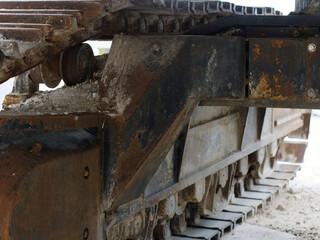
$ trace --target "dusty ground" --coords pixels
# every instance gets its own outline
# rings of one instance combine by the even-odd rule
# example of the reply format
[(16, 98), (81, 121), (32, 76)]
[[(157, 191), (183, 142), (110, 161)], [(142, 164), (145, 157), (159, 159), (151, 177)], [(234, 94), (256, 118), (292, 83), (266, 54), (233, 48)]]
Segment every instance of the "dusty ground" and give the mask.
[(275, 200), (268, 206), (263, 213), (258, 214), (253, 217), (248, 219), (247, 223), (269, 228), (296, 235), (298, 240), (303, 239), (313, 240), (320, 239), (320, 133), (320, 112), (318, 111), (313, 113), (311, 124), (311, 130), (309, 138), (309, 143), (305, 157), (305, 161), (301, 171), (297, 173), (297, 177), (290, 183), (288, 192), (283, 194)]

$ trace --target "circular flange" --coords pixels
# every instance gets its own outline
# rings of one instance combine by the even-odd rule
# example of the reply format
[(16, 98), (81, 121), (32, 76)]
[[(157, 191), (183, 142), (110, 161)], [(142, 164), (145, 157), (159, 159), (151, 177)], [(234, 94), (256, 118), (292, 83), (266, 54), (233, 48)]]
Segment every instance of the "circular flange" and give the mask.
[(36, 83), (44, 83), (47, 87), (52, 88), (54, 88), (58, 86), (61, 81), (61, 77), (59, 67), (60, 54), (59, 56), (54, 57), (46, 62), (39, 65), (31, 70), (30, 71), (30, 75), (32, 80)]
[(69, 86), (77, 84), (85, 81), (93, 77), (94, 67), (94, 57), (93, 52), (89, 44), (81, 44), (76, 46), (75, 46), (68, 49), (61, 54), (60, 63), (60, 72), (65, 84)]

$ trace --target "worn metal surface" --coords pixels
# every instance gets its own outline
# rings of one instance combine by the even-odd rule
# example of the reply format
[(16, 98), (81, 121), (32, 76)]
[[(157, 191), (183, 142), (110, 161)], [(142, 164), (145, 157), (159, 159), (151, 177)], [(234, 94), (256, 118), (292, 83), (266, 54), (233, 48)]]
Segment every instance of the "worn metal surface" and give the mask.
[(28, 71), (24, 73), (19, 75), (20, 76), (15, 77), (13, 88), (11, 93), (6, 95), (4, 100), (2, 104), (3, 108), (5, 108), (13, 104), (18, 104), (24, 101), (31, 96), (34, 92), (38, 90), (38, 86), (30, 77)]
[(302, 115), (303, 123), (304, 121), (303, 127), (294, 132), (289, 135), (290, 138), (297, 138), (304, 139), (308, 139), (310, 126), (311, 114), (311, 110), (305, 110)]
[(176, 182), (178, 169), (176, 169), (177, 160), (179, 160), (175, 158), (175, 152), (176, 148), (172, 147), (159, 167), (154, 175), (151, 179), (146, 188), (144, 194), (145, 196), (149, 196), (167, 188), (174, 184)]
[(184, 237), (189, 237), (193, 239), (195, 238), (197, 239), (214, 240), (219, 239), (220, 235), (220, 232), (217, 230), (208, 229), (198, 228), (186, 228), (188, 229), (184, 232), (180, 234), (177, 234), (177, 236)]
[[(106, 64), (103, 79), (100, 84), (100, 107), (109, 115), (31, 116), (4, 116), (0, 118), (0, 136), (9, 143), (31, 152), (22, 158), (25, 164), (33, 163), (25, 168), (23, 175), (32, 168), (33, 172), (18, 191), (23, 191), (23, 202), (1, 214), (6, 216), (13, 211), (16, 221), (3, 223), (5, 235), (11, 227), (16, 239), (26, 236), (31, 239), (70, 238), (70, 235), (85, 239), (100, 238), (99, 233), (110, 239), (134, 238), (142, 236), (147, 238), (151, 236), (157, 218), (163, 220), (161, 231), (165, 231), (174, 214), (182, 215), (185, 207), (188, 214), (187, 219), (196, 223), (199, 217), (199, 204), (206, 195), (207, 181), (210, 177), (215, 194), (211, 204), (216, 212), (228, 205), (233, 189), (236, 161), (301, 127), (303, 121), (296, 116), (289, 118), (286, 124), (279, 124), (273, 129), (273, 115), (271, 110), (251, 108), (248, 112), (237, 107), (216, 109), (206, 114), (214, 107), (202, 106), (195, 111), (194, 117), (190, 119), (194, 110), (200, 101), (207, 100), (214, 101), (219, 100), (236, 104), (252, 101), (255, 106), (259, 100), (272, 107), (275, 102), (279, 101), (286, 105), (288, 100), (305, 104), (318, 102), (317, 92), (304, 91), (317, 88), (318, 43), (316, 39), (301, 40), (249, 39), (249, 69), (246, 69), (246, 49), (245, 38), (232, 36), (227, 37), (164, 36), (118, 36), (115, 40)], [(64, 7), (73, 2), (64, 3), (62, 12), (60, 0), (41, 7), (57, 6), (59, 13), (46, 9), (42, 11), (24, 10), (27, 6), (41, 2), (15, 2), (18, 9), (10, 11), (4, 9), (0, 18), (9, 22), (4, 24), (11, 27), (2, 31), (8, 37), (17, 32), (33, 43), (33, 47), (38, 47), (37, 41), (52, 41), (57, 47), (51, 50), (46, 44), (40, 59), (36, 52), (31, 61), (22, 66), (28, 68), (76, 43), (100, 33), (103, 25), (106, 35), (119, 31), (119, 27), (111, 26), (113, 21), (120, 24), (125, 32), (144, 34), (167, 32), (182, 33), (204, 21), (202, 12), (215, 11), (222, 15), (252, 13), (258, 15), (274, 13), (273, 9), (246, 9), (227, 3), (191, 3), (177, 2), (170, 11), (181, 14), (185, 17), (158, 18), (160, 16), (142, 17), (139, 11), (115, 13), (100, 21), (95, 22), (105, 14), (102, 6), (86, 23), (84, 15), (88, 10), (68, 9)], [(9, 32), (17, 17), (25, 16), (26, 29)], [(102, 149), (86, 150), (80, 153), (72, 152), (97, 143), (97, 135), (102, 138)], [(125, 1), (115, 2), (105, 4), (110, 11), (132, 4)], [(11, 156), (24, 155), (11, 151), (8, 166), (19, 169)], [(92, 176), (92, 167), (88, 165), (94, 161), (94, 179), (90, 186), (85, 184)], [(301, 53), (298, 58), (286, 59), (282, 54)], [(318, 32), (308, 28), (302, 36), (309, 36)], [(247, 92), (246, 70), (249, 71), (249, 91)], [(24, 133), (24, 138), (17, 142), (17, 134)], [(51, 201), (57, 201), (58, 210), (50, 205)], [(50, 208), (47, 215), (40, 215), (44, 208)], [(61, 155), (45, 151), (67, 151)], [(43, 191), (48, 183), (53, 183), (44, 195)], [(34, 21), (40, 21), (41, 30), (35, 27)], [(190, 14), (200, 14), (201, 18), (190, 18)], [(271, 76), (275, 75), (279, 79), (268, 77), (263, 78), (266, 72)], [(260, 34), (278, 34), (276, 30)], [(308, 94), (308, 101), (298, 94)], [(70, 147), (67, 142), (73, 139), (75, 143)], [(63, 220), (52, 226), (51, 222), (56, 223), (62, 215)], [(292, 62), (296, 64), (293, 72), (290, 68)], [(64, 185), (57, 192), (55, 185)], [(13, 44), (11, 50), (22, 45)], [(295, 88), (287, 88), (288, 84), (293, 84)], [(81, 181), (77, 178), (81, 168)], [(39, 211), (32, 216), (29, 211)], [(34, 186), (42, 190), (36, 193)], [(34, 203), (39, 202), (40, 211)], [(96, 1), (87, 1), (90, 6)], [(119, 17), (124, 17), (124, 21), (118, 21)], [(262, 48), (256, 48), (256, 44), (261, 44)], [(46, 140), (51, 148), (45, 147)], [(102, 217), (98, 211), (105, 211)], [(65, 150), (59, 145), (67, 145)], [(73, 223), (66, 228), (68, 221)], [(84, 192), (90, 195), (83, 197)], [(58, 130), (64, 133), (59, 135)], [(92, 208), (87, 207), (88, 202)]]
[(80, 44), (70, 48), (62, 53), (61, 57), (60, 66), (60, 70), (61, 76), (66, 84), (68, 86), (77, 84), (85, 81), (89, 79), (92, 79), (94, 70), (94, 57), (93, 52), (89, 44)]
[(11, 77), (21, 73), (29, 69), (71, 46), (75, 45), (84, 41), (98, 33), (97, 27), (102, 24), (98, 20), (107, 15), (104, 10), (102, 1), (23, 1), (1, 1), (0, 6), (0, 33), (2, 37), (0, 45), (5, 47), (1, 48), (2, 54), (0, 72), (0, 83)]
[[(316, 47), (320, 44), (317, 39), (299, 40), (288, 40), (278, 39), (272, 40), (256, 39), (250, 41), (249, 59), (249, 99), (255, 100), (267, 98), (271, 100), (294, 100), (319, 101), (319, 84), (317, 80), (318, 72), (319, 51)], [(299, 58), (294, 57), (299, 55)]]
[(248, 93), (245, 99), (241, 99), (233, 101), (228, 101), (224, 99), (215, 99), (202, 101), (200, 105), (225, 105), (236, 106), (279, 107), (302, 108), (319, 108), (319, 90), (318, 75), (319, 47), (319, 41), (315, 38), (310, 38), (306, 40), (298, 39), (297, 40), (276, 38), (277, 39), (249, 39), (249, 55), (248, 74), (249, 80)]
[(43, 1), (5, 0), (0, 3), (0, 18), (1, 50), (0, 83), (11, 77), (22, 73), (60, 53), (68, 48), (94, 37), (101, 36), (111, 37), (115, 34), (122, 32), (140, 34), (153, 33), (162, 34), (163, 32), (176, 34), (185, 32), (195, 27), (203, 25), (216, 19), (214, 15), (247, 14), (251, 11), (253, 15), (279, 15), (279, 13), (270, 8), (247, 8), (226, 2), (187, 2), (170, 0), (161, 2), (155, 2), (147, 0), (131, 2), (126, 0), (121, 1), (105, 0), (83, 0), (77, 1), (51, 0)]
[(305, 141), (289, 140), (291, 139), (284, 141), (280, 144), (279, 154), (278, 152), (278, 157), (281, 161), (297, 163), (303, 163), (304, 159), (304, 155), (307, 147), (307, 141)]
[(59, 66), (60, 58), (60, 54), (58, 54), (58, 55), (39, 65), (31, 70), (30, 71), (30, 76), (33, 82), (38, 83), (45, 83), (47, 87), (54, 88), (58, 86), (61, 80), (61, 76)]
[[(101, 189), (102, 185), (100, 171), (100, 151), (98, 147), (94, 147), (83, 151), (63, 153), (54, 152), (48, 152), (32, 153), (14, 148), (11, 148), (1, 151), (0, 160), (0, 166), (1, 170), (0, 177), (0, 238), (5, 240), (18, 239), (54, 239), (61, 238), (68, 239), (72, 238), (79, 239), (83, 239), (84, 234), (89, 234), (90, 238), (97, 239), (101, 239), (101, 229), (99, 229), (99, 219), (101, 215), (99, 208), (99, 202), (101, 198)], [(85, 174), (85, 170), (90, 172)]]
[(247, 112), (245, 125), (241, 143), (241, 149), (243, 149), (247, 147), (253, 143), (259, 140), (261, 135), (262, 129), (262, 127), (265, 121), (264, 120), (268, 121), (270, 119), (264, 119), (266, 109), (262, 108), (258, 108), (250, 107), (252, 108), (248, 108)]
[(289, 122), (284, 128), (284, 126), (277, 128), (273, 134), (249, 146), (241, 151), (235, 152), (231, 155), (223, 160), (206, 168), (199, 171), (191, 177), (180, 181), (169, 188), (164, 190), (145, 199), (146, 206), (151, 206), (160, 199), (162, 199), (170, 193), (174, 192), (179, 191), (189, 186), (194, 182), (198, 181), (205, 177), (209, 176), (213, 173), (244, 157), (264, 146), (271, 143), (275, 140), (284, 136), (295, 130), (300, 128), (304, 123), (300, 120), (295, 120), (297, 121)]
[(195, 224), (194, 227), (198, 227), (205, 228), (209, 229), (218, 230), (221, 232), (221, 236), (223, 236), (225, 232), (228, 232), (232, 230), (233, 229), (233, 225), (231, 222), (216, 220), (201, 219), (200, 222)]
[[(193, 128), (188, 131), (187, 139), (182, 161), (181, 169), (179, 178), (183, 179), (197, 172), (198, 170), (215, 163), (229, 155), (229, 153), (240, 149), (240, 143), (242, 136), (242, 132), (237, 130), (243, 128), (243, 124), (239, 121), (240, 115), (239, 113), (235, 113), (210, 122)], [(228, 137), (232, 135), (232, 138)]]
[(102, 120), (100, 115), (96, 114), (88, 114), (58, 115), (47, 116), (39, 115), (26, 115), (24, 116), (20, 114), (7, 114), (3, 111), (0, 115), (0, 134), (7, 134), (13, 132), (23, 132), (44, 130), (46, 131), (51, 130), (55, 131), (64, 130), (69, 130), (89, 128), (96, 127), (100, 126)]
[[(251, 39), (249, 49), (249, 99), (263, 99), (267, 98), (271, 100), (284, 100), (303, 99), (306, 91), (306, 62), (305, 58), (307, 51), (305, 41), (288, 40), (276, 39), (278, 40)], [(301, 57), (296, 58), (297, 55)]]
[[(276, 16), (253, 16), (247, 15), (243, 16), (235, 15), (220, 18), (205, 25), (188, 31), (188, 34), (197, 35), (214, 35), (220, 33), (225, 33), (234, 28), (239, 29), (250, 29), (249, 34), (254, 29), (258, 34), (258, 36), (265, 37), (275, 37), (278, 33), (282, 37), (288, 37), (288, 35), (293, 38), (298, 38), (294, 31), (303, 28), (302, 32), (306, 32), (306, 36), (312, 37), (313, 32), (312, 27), (318, 27), (319, 16), (303, 16), (305, 15), (298, 16), (294, 15), (278, 17)], [(265, 33), (270, 33), (273, 35), (269, 35), (258, 33), (257, 29), (261, 29)], [(234, 35), (246, 35), (246, 31), (244, 32), (240, 31)], [(285, 29), (282, 31), (279, 29)]]
[[(122, 37), (114, 41), (106, 66), (108, 70), (100, 86), (100, 99), (107, 99), (107, 104), (101, 100), (101, 109), (112, 110), (114, 117), (109, 118), (105, 135), (107, 147), (105, 158), (108, 168), (105, 172), (107, 204), (122, 203), (138, 197), (142, 194), (146, 184), (161, 163), (160, 159), (167, 153), (181, 130), (186, 124), (198, 101), (193, 99), (215, 95), (228, 98), (234, 98), (243, 96), (244, 90), (241, 83), (244, 75), (244, 69), (236, 67), (243, 59), (243, 54), (244, 43), (242, 39), (233, 39), (229, 42), (229, 38), (217, 38), (205, 37), (201, 38), (185, 37), (164, 37), (160, 39), (156, 37)], [(119, 72), (117, 67), (119, 63), (123, 63), (122, 67), (123, 71)], [(123, 168), (131, 170), (123, 175)], [(137, 60), (135, 56), (141, 56)], [(228, 71), (228, 75), (223, 74)]]

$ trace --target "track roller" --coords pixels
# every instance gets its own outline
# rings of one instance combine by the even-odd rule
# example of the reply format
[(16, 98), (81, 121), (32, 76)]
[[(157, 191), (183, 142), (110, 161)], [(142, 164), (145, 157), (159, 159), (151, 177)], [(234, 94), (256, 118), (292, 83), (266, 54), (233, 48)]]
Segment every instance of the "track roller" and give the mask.
[(52, 88), (54, 88), (58, 86), (61, 81), (61, 76), (59, 66), (60, 59), (60, 55), (58, 55), (51, 59), (50, 59), (46, 62), (39, 65), (30, 71), (30, 75), (33, 81), (37, 83), (44, 83), (47, 87)]
[(88, 44), (81, 44), (70, 48), (63, 52), (60, 59), (60, 72), (65, 84), (69, 86), (77, 84), (85, 81), (93, 77), (94, 69), (94, 61), (95, 61), (92, 49)]

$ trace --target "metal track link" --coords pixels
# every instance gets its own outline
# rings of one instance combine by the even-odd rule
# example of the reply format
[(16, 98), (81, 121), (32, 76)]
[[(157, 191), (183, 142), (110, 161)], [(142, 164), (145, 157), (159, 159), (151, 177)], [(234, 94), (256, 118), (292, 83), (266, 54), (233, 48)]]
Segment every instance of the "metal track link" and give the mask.
[[(242, 197), (233, 198), (228, 206), (226, 207), (220, 212), (210, 216), (203, 216), (196, 222), (189, 224), (183, 233), (173, 233), (168, 239), (172, 240), (193, 239), (208, 239), (206, 240), (219, 239), (231, 231), (239, 224), (245, 221), (247, 217), (253, 216), (258, 210), (263, 211), (267, 203), (272, 201), (276, 195), (279, 195), (282, 191), (283, 187), (282, 182), (272, 182), (268, 185), (269, 181), (266, 182), (261, 180), (260, 182), (267, 184), (265, 185), (255, 184), (251, 182), (247, 187), (247, 191), (244, 191)], [(274, 169), (278, 169), (276, 173), (286, 173), (288, 171), (295, 176), (296, 171), (301, 169), (295, 165), (289, 164), (280, 164)], [(292, 180), (291, 175), (287, 180)], [(267, 179), (271, 181), (275, 179)], [(280, 170), (284, 172), (279, 172)]]

